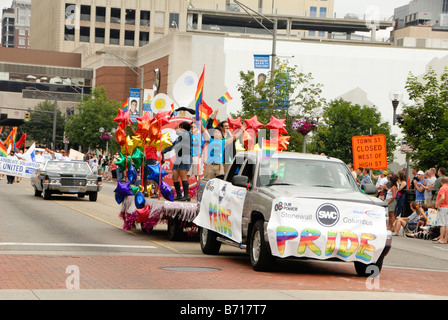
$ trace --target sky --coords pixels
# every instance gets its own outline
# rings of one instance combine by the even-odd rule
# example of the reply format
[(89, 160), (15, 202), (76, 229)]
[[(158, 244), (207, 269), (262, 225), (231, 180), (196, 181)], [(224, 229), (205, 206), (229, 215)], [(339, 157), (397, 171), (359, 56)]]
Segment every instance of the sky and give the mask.
[(394, 9), (402, 6), (407, 4), (412, 0), (335, 0), (335, 6), (334, 10), (337, 15), (337, 18), (342, 18), (345, 14), (349, 13), (353, 13), (358, 14), (360, 18), (363, 18), (364, 14), (368, 11), (369, 7), (373, 6), (378, 8), (378, 12), (382, 20), (385, 18), (388, 19), (394, 14)]
[[(411, 0), (335, 0), (335, 6), (334, 10), (337, 18), (342, 18), (348, 13), (353, 13), (357, 14), (361, 18), (363, 18), (366, 12), (379, 12), (378, 13), (381, 19), (381, 20), (388, 19), (393, 15), (395, 8), (408, 4)], [(0, 0), (0, 9), (6, 8), (11, 6), (13, 0)], [(376, 9), (372, 11), (372, 8)]]

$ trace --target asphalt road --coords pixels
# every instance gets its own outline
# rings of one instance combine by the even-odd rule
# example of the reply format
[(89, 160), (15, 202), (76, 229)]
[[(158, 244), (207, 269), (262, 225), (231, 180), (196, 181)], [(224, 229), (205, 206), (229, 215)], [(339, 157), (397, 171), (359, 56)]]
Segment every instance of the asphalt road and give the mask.
[[(31, 298), (49, 299), (57, 297), (61, 299), (99, 297), (91, 292), (102, 292), (102, 298), (159, 298), (165, 295), (182, 299), (213, 299), (213, 290), (221, 289), (219, 297), (226, 299), (306, 299), (314, 296), (323, 299), (338, 299), (344, 297), (351, 299), (415, 299), (448, 298), (448, 245), (434, 245), (429, 241), (394, 236), (391, 252), (385, 259), (380, 290), (366, 289), (366, 281), (356, 276), (352, 264), (332, 262), (304, 261), (281, 261), (276, 271), (272, 273), (257, 273), (252, 270), (247, 256), (239, 249), (223, 245), (219, 257), (203, 256), (196, 236), (177, 242), (168, 241), (165, 224), (158, 225), (151, 234), (145, 234), (139, 229), (130, 232), (122, 230), (122, 221), (119, 217), (120, 207), (115, 201), (113, 191), (116, 185), (106, 182), (96, 202), (71, 196), (55, 196), (49, 201), (34, 197), (28, 178), (9, 186), (4, 178), (0, 183), (0, 272), (0, 298)], [(84, 275), (81, 288), (76, 296), (73, 290), (67, 291), (65, 281), (67, 274), (45, 277), (45, 273), (53, 273), (72, 264), (81, 266)], [(139, 276), (131, 279), (122, 276), (133, 268)], [(412, 277), (412, 284), (403, 283), (403, 277)], [(105, 269), (104, 274), (98, 273), (97, 269)]]

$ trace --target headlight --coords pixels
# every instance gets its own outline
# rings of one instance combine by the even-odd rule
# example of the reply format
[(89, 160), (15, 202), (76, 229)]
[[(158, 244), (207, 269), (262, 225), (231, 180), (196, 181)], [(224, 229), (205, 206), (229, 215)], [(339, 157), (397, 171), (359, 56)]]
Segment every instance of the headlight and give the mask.
[(58, 179), (51, 179), (51, 184), (60, 184), (60, 180)]

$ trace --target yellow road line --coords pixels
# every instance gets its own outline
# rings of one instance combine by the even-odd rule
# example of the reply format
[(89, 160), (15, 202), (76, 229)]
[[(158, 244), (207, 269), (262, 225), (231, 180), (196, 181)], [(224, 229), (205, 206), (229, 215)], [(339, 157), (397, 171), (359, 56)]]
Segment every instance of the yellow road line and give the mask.
[[(123, 230), (123, 228), (112, 223), (108, 221), (83, 211), (79, 209), (75, 208), (57, 200), (49, 200), (66, 207), (80, 213), (102, 222), (131, 234), (142, 239), (148, 240), (142, 236), (130, 230)], [(178, 250), (162, 243), (154, 240), (150, 240), (148, 241), (152, 242), (172, 251), (176, 253), (180, 253)], [(100, 193), (99, 196), (103, 197), (108, 197), (114, 199), (116, 198), (103, 194)], [(25, 187), (27, 192), (28, 190), (31, 194), (34, 191)]]

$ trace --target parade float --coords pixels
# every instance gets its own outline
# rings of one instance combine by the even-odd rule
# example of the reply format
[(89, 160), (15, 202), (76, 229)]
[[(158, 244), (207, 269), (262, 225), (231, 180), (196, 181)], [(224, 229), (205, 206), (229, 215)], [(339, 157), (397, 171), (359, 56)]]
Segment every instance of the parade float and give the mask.
[[(202, 176), (189, 176), (189, 188), (188, 193), (192, 202), (184, 202), (174, 201), (172, 170), (176, 156), (174, 150), (165, 154), (162, 161), (162, 150), (172, 145), (172, 141), (177, 139), (176, 128), (182, 122), (200, 121), (205, 127), (208, 119), (213, 110), (202, 101), (203, 75), (198, 80), (191, 72), (187, 72), (176, 82), (175, 99), (181, 105), (189, 105), (195, 98), (196, 106), (194, 119), (180, 116), (176, 111), (183, 108), (176, 108), (174, 103), (167, 95), (157, 95), (152, 99), (151, 112), (144, 112), (143, 116), (133, 119), (137, 124), (137, 130), (128, 129), (128, 125), (132, 122), (130, 111), (120, 109), (114, 121), (119, 125), (115, 133), (115, 138), (121, 149), (119, 157), (115, 162), (123, 176), (122, 180), (118, 179), (117, 186), (114, 192), (116, 201), (121, 207), (119, 216), (123, 221), (123, 230), (135, 230), (139, 224), (144, 232), (151, 232), (156, 225), (163, 223), (168, 224), (168, 236), (170, 240), (179, 240), (184, 232), (191, 236), (197, 233), (197, 227), (193, 222), (198, 213), (197, 193)], [(236, 141), (236, 151), (251, 150), (277, 151), (286, 150), (290, 136), (281, 135), (287, 132), (285, 128), (285, 119), (277, 119), (272, 116), (269, 123), (264, 125), (255, 117), (246, 120), (228, 118), (228, 122), (231, 131), (241, 129), (244, 121), (246, 128), (242, 139)], [(157, 163), (153, 165), (146, 165), (146, 149), (149, 145), (157, 149)], [(271, 131), (271, 140), (264, 140), (261, 147), (256, 141), (259, 130), (264, 127)], [(231, 97), (227, 94), (217, 100), (224, 105)], [(207, 144), (200, 154), (204, 159), (207, 154)], [(149, 183), (144, 187), (144, 179), (155, 184)], [(179, 89), (180, 80), (184, 85)], [(158, 194), (154, 199), (153, 194)]]

